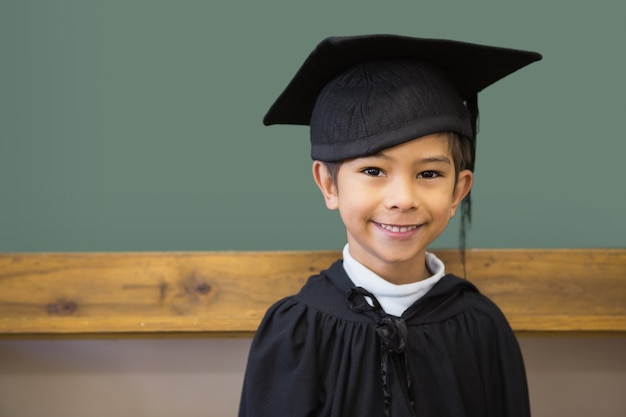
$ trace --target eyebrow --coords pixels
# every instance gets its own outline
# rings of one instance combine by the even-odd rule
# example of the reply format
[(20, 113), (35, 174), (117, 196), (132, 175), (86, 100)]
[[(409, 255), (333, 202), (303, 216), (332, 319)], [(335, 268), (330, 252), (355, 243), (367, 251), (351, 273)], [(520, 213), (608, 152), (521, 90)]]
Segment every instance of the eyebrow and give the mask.
[[(436, 155), (423, 158), (417, 160), (416, 162), (421, 163), (436, 163), (441, 164), (452, 165), (452, 162), (448, 156), (442, 154), (440, 155)], [(375, 158), (380, 159), (391, 160), (391, 158), (383, 152), (380, 152), (369, 156), (369, 158)]]
[(448, 157), (444, 155), (439, 155), (441, 156), (436, 156), (424, 158), (420, 160), (419, 161), (419, 162), (424, 163), (441, 163), (451, 165), (452, 161)]

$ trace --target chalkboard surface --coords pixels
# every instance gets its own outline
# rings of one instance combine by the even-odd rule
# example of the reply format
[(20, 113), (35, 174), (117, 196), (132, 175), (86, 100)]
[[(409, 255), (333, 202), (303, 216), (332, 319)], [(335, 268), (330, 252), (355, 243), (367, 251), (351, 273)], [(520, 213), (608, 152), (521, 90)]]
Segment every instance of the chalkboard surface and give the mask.
[[(307, 128), (261, 125), (262, 116), (315, 44), (328, 35), (385, 33), (448, 38), (539, 51), (545, 58), (488, 89), (478, 97), (481, 113), (474, 198), (474, 221), (468, 237), (468, 246), (494, 248), (537, 247), (624, 247), (626, 243), (626, 193), (624, 183), (626, 70), (624, 5), (567, 2), (567, 12), (556, 2), (529, 1), (488, 7), (480, 2), (339, 2), (103, 1), (1, 1), (0, 6), (0, 252), (93, 251), (315, 250), (340, 248), (346, 240), (337, 213), (327, 211), (311, 178)], [(458, 243), (458, 225), (455, 221), (434, 246), (453, 249)]]

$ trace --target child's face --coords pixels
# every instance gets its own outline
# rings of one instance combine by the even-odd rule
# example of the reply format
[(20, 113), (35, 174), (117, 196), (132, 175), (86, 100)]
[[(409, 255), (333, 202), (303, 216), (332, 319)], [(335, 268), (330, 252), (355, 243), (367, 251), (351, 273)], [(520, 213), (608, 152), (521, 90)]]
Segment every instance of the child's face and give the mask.
[(472, 182), (472, 172), (461, 171), (455, 184), (455, 169), (447, 136), (434, 133), (382, 151), (374, 156), (353, 159), (341, 163), (335, 181), (329, 176), (325, 165), (317, 161), (313, 165), (315, 179), (323, 193), (328, 209), (338, 209), (346, 227), (351, 256), (387, 280), (399, 284), (423, 279), (429, 275), (425, 268), (425, 252), (429, 244), (442, 233), (463, 198), (469, 192)]

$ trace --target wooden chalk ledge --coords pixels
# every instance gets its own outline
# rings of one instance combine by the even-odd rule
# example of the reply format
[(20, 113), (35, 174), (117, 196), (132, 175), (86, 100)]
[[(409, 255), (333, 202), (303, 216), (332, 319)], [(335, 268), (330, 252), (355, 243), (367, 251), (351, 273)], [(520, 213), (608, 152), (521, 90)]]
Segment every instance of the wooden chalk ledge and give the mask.
[[(309, 275), (327, 267), (341, 255), (338, 251), (322, 252), (217, 252), (0, 254), (0, 337), (17, 337), (75, 335), (111, 335), (118, 337), (137, 335), (250, 335), (255, 331), (266, 309), (276, 300), (298, 291)], [(468, 250), (466, 262), (467, 278), (501, 307), (516, 332), (596, 332), (626, 335), (626, 249), (535, 249), (489, 250)], [(449, 272), (461, 274), (463, 270), (457, 250), (440, 250), (434, 252), (443, 259)]]

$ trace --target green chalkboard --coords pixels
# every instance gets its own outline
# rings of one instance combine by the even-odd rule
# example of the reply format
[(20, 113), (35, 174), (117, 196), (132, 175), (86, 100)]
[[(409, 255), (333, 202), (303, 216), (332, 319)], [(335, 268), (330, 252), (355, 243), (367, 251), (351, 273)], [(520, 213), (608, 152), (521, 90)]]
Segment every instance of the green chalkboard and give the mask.
[[(61, 251), (102, 251), (338, 249), (346, 240), (337, 213), (327, 211), (311, 177), (307, 128), (284, 126), (264, 127), (260, 119), (314, 45), (328, 35), (383, 33), (449, 38), (540, 51), (544, 59), (480, 94), (481, 119), (474, 198), (474, 220), (467, 243), (473, 247), (624, 247), (626, 243), (626, 187), (624, 183), (626, 67), (624, 14), (626, 7), (617, 2), (550, 2), (535, 0), (510, 4), (489, 2), (258, 1), (138, 1), (0, 0), (0, 252)], [(456, 247), (458, 225), (455, 221), (434, 246)]]

